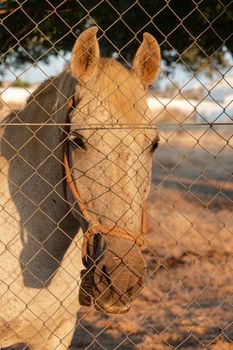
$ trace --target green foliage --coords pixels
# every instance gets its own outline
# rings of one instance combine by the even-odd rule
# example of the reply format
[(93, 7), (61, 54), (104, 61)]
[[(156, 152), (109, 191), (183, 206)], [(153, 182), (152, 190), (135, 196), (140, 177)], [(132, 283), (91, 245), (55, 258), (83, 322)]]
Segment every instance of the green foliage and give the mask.
[(30, 83), (27, 82), (19, 79), (17, 79), (11, 83), (11, 87), (17, 87), (26, 88), (30, 87)]
[(188, 68), (197, 71), (206, 68), (210, 63), (214, 66), (225, 66), (224, 50), (232, 51), (233, 45), (231, 38), (232, 30), (233, 2), (228, 0), (137, 0), (110, 0), (106, 1), (92, 0), (70, 0), (64, 1), (30, 0), (21, 2), (14, 0), (0, 1), (0, 51), (1, 63), (17, 67), (23, 64), (37, 60), (47, 61), (50, 55), (56, 55), (70, 51), (77, 36), (83, 29), (90, 25), (97, 24), (100, 29), (99, 35), (103, 53), (108, 56), (114, 51), (118, 53), (120, 59), (130, 61), (142, 39), (142, 33), (148, 31), (156, 37), (161, 45), (163, 56), (168, 68), (179, 62), (185, 64)]

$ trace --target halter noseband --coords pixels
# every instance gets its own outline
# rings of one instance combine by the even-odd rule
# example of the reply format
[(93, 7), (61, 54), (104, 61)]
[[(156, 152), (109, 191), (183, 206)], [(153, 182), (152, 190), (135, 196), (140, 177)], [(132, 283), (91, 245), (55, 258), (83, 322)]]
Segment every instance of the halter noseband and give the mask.
[[(77, 203), (82, 215), (82, 216), (89, 225), (88, 229), (84, 234), (84, 238), (82, 246), (82, 256), (85, 260), (87, 256), (87, 244), (90, 237), (99, 234), (109, 235), (126, 239), (133, 241), (140, 247), (146, 246), (147, 243), (144, 237), (145, 227), (145, 208), (143, 207), (141, 227), (141, 233), (138, 235), (127, 229), (122, 229), (116, 226), (114, 227), (107, 225), (100, 224), (100, 223), (92, 218), (85, 204), (82, 200), (75, 184), (72, 177), (71, 170), (69, 163), (69, 153), (68, 144), (66, 143), (64, 150), (64, 168), (66, 177), (66, 181), (71, 191), (74, 198)], [(69, 100), (68, 103), (69, 110), (68, 111), (68, 115), (70, 108), (74, 108), (73, 103), (74, 102)]]

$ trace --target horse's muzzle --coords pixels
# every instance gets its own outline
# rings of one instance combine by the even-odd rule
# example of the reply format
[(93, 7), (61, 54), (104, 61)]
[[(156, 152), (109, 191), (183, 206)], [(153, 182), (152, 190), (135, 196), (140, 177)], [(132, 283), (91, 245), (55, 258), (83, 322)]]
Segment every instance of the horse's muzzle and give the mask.
[(80, 304), (83, 305), (89, 306), (93, 304), (97, 310), (101, 310), (108, 313), (115, 313), (115, 314), (127, 312), (130, 308), (131, 303), (142, 289), (146, 276), (146, 264), (139, 247), (133, 242), (124, 238), (112, 237), (108, 242), (108, 244), (98, 257), (89, 260), (93, 262), (87, 269), (82, 272), (82, 279), (79, 297)]

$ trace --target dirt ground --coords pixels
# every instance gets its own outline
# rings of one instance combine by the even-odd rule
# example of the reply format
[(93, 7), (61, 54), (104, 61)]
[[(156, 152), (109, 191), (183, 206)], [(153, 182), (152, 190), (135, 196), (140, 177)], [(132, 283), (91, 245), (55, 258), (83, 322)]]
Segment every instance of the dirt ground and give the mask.
[(173, 349), (194, 350), (206, 349), (211, 350), (233, 350), (233, 174), (232, 148), (233, 144), (233, 126), (202, 129), (198, 126), (191, 128), (172, 128), (164, 127), (159, 129), (161, 140), (160, 146), (154, 157), (153, 184), (147, 207), (148, 215), (147, 221), (149, 246), (143, 251), (148, 264), (148, 279), (144, 288), (127, 314), (120, 316), (110, 316), (97, 312), (90, 308), (82, 308), (78, 315), (77, 326), (71, 349), (87, 350), (169, 350)]

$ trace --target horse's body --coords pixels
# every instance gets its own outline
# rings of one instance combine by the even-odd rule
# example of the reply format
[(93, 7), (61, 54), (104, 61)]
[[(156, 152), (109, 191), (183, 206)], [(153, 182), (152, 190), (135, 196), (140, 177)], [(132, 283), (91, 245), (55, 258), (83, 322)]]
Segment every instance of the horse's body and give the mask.
[[(83, 268), (82, 259), (82, 240), (84, 228), (82, 222), (76, 218), (75, 211), (77, 212), (71, 192), (64, 182), (64, 168), (63, 163), (65, 130), (57, 124), (67, 123), (69, 108), (66, 103), (66, 99), (74, 95), (77, 83), (74, 77), (76, 72), (84, 90), (84, 83), (88, 86), (88, 82), (96, 68), (91, 72), (85, 63), (83, 73), (78, 66), (73, 51), (72, 76), (69, 69), (56, 78), (41, 85), (28, 102), (23, 111), (6, 119), (7, 126), (1, 128), (0, 181), (0, 306), (0, 346), (5, 347), (17, 343), (26, 343), (35, 350), (68, 349), (75, 326), (76, 316), (79, 306), (78, 297), (80, 285), (80, 273)], [(76, 175), (74, 171), (81, 171), (83, 175), (87, 170), (76, 167), (76, 157), (80, 160), (80, 155), (70, 150), (75, 178), (79, 178), (76, 185), (85, 201), (92, 204), (87, 208), (94, 213), (104, 212), (107, 222), (101, 218), (101, 225), (115, 221), (120, 228), (127, 222), (130, 230), (137, 232), (140, 225), (140, 211), (142, 193), (138, 190), (138, 199), (125, 204), (124, 196), (129, 197), (132, 186), (127, 189), (127, 193), (121, 193), (123, 187), (127, 188), (127, 181), (135, 176), (131, 169), (135, 162), (131, 162), (127, 171), (127, 180), (116, 172), (121, 160), (126, 167), (130, 152), (124, 154), (124, 150), (120, 144), (125, 159), (110, 159), (115, 165), (113, 171), (110, 164), (111, 189), (115, 187), (116, 178), (120, 182), (119, 188), (114, 190), (119, 198), (119, 208), (114, 208), (116, 200), (107, 193), (103, 203), (112, 202), (111, 212), (95, 203), (96, 197), (103, 195), (100, 188), (96, 188), (92, 182), (102, 170), (96, 164), (94, 176), (89, 174), (88, 179)], [(118, 82), (123, 84), (124, 98), (119, 96), (108, 102), (111, 106), (115, 104), (114, 108), (118, 108), (119, 98), (122, 106), (121, 115), (123, 124), (137, 117), (135, 110), (127, 111), (122, 104), (125, 98), (129, 99), (127, 89), (122, 78), (127, 70), (118, 63), (105, 61), (101, 63), (108, 77), (99, 83), (102, 90), (107, 89), (110, 95), (114, 95), (107, 85), (113, 79), (107, 65), (112, 65), (111, 72), (120, 69), (124, 74), (115, 78)], [(94, 122), (109, 123), (106, 113), (100, 113), (102, 119), (85, 120), (90, 113), (90, 105), (96, 109), (101, 109), (106, 100), (100, 93), (98, 103), (90, 100), (96, 99), (95, 92), (89, 88), (83, 98), (83, 90), (79, 91), (81, 109), (77, 113), (86, 117), (79, 123), (90, 125)], [(97, 300), (98, 307), (110, 312), (119, 312), (124, 305), (119, 305), (119, 293), (114, 308), (108, 302), (115, 295), (107, 296), (109, 288), (102, 286), (103, 282), (98, 274), (94, 278), (95, 283), (104, 293), (104, 298), (95, 291), (91, 295)], [(138, 249), (134, 247), (133, 242), (125, 239), (110, 237), (110, 253), (118, 256), (118, 246), (122, 240), (127, 241), (119, 250), (130, 249), (133, 253), (133, 267)], [(121, 131), (120, 138), (130, 147), (133, 138), (141, 139), (137, 129), (129, 141), (127, 134)], [(85, 44), (85, 51), (93, 44), (93, 29), (90, 29), (87, 39), (83, 36), (81, 42)], [(119, 147), (113, 142), (116, 135), (112, 132), (112, 140), (105, 146), (105, 155), (111, 153), (111, 148)], [(129, 273), (124, 269), (114, 277), (113, 283), (123, 276), (125, 285)], [(147, 160), (135, 170), (138, 174), (141, 166), (150, 170)], [(71, 130), (76, 121), (76, 114), (71, 115)], [(126, 293), (135, 285), (132, 276)], [(128, 217), (122, 219), (126, 210), (131, 210)], [(134, 187), (140, 186), (140, 179), (136, 179)], [(115, 289), (121, 290), (120, 283), (116, 282)], [(135, 220), (129, 220), (133, 213), (137, 215)], [(111, 111), (111, 119), (115, 124), (115, 118)], [(144, 273), (135, 267), (141, 277)], [(84, 102), (91, 90), (92, 95)], [(140, 151), (134, 147), (133, 154)], [(95, 138), (92, 144), (100, 142)], [(31, 125), (31, 123), (41, 124), (41, 126)], [(152, 74), (154, 78), (158, 68)], [(95, 154), (95, 163), (99, 159)], [(106, 259), (111, 262), (111, 255)], [(121, 260), (114, 271), (121, 265)], [(86, 160), (85, 166), (91, 163)], [(91, 52), (96, 60), (95, 52)], [(88, 105), (88, 113), (84, 112)], [(99, 81), (104, 76), (100, 74)], [(98, 276), (100, 282), (95, 282)], [(48, 122), (52, 126), (45, 126)], [(128, 264), (132, 258), (128, 257)], [(127, 257), (128, 251), (123, 254)], [(105, 184), (109, 181), (107, 176)], [(143, 194), (146, 190), (142, 187)], [(91, 197), (94, 191), (95, 197)], [(138, 118), (137, 122), (143, 121)]]

